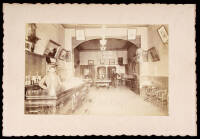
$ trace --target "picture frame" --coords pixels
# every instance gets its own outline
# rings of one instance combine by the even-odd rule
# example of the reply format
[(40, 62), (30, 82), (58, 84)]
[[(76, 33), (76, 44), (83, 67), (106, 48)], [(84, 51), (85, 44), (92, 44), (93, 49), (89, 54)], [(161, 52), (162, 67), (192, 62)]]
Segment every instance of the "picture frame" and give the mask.
[(32, 45), (32, 43), (27, 41), (25, 43), (25, 50), (30, 51), (31, 51)]
[(163, 43), (166, 44), (168, 43), (168, 34), (164, 26), (161, 26), (158, 30), (159, 35)]
[(160, 59), (157, 51), (155, 47), (153, 47), (149, 49), (148, 52), (148, 56), (152, 57), (151, 58), (151, 61), (154, 62), (161, 60)]
[(88, 65), (94, 65), (94, 60), (88, 60)]
[(109, 59), (109, 65), (115, 65), (115, 59)]
[(66, 49), (61, 49), (58, 57), (60, 60), (64, 60), (65, 61), (70, 62), (71, 58), (71, 54), (69, 50), (68, 52)]
[(52, 40), (49, 40), (43, 54), (45, 55), (49, 55), (47, 54), (53, 50), (54, 49), (58, 49), (56, 50), (61, 49), (62, 49), (61, 45), (56, 42)]
[(127, 32), (127, 39), (130, 40), (135, 40), (136, 39), (136, 35), (137, 31), (136, 29), (128, 29)]

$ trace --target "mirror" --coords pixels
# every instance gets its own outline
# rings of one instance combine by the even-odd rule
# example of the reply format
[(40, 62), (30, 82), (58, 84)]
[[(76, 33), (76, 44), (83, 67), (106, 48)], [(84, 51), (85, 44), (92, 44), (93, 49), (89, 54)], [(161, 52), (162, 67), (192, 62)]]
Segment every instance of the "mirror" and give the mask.
[(102, 66), (103, 67), (99, 67), (97, 68), (98, 76), (97, 78), (100, 79), (105, 79), (106, 77), (106, 67)]

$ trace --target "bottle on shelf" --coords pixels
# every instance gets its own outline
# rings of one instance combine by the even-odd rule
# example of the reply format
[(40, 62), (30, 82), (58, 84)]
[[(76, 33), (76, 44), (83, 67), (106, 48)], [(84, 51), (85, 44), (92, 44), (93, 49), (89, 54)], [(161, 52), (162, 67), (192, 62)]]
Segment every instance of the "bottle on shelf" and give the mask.
[(32, 94), (30, 93), (32, 93), (30, 89), (28, 90), (27, 91), (27, 96), (31, 96)]
[(33, 85), (33, 81), (31, 76), (30, 81), (30, 85)]
[(37, 71), (36, 76), (36, 82), (34, 83), (39, 83), (39, 76)]
[(36, 80), (36, 76), (33, 75), (31, 78), (31, 84), (34, 85)]
[(41, 76), (39, 74), (38, 79), (38, 84), (41, 79)]

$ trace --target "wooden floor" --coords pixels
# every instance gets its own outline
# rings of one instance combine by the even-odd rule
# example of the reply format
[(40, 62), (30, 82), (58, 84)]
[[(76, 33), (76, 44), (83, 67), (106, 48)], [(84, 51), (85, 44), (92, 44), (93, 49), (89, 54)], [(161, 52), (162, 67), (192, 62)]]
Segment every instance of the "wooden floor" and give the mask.
[[(149, 102), (144, 101), (144, 99), (127, 88), (126, 87), (108, 88), (110, 89), (105, 88), (101, 88), (97, 89), (93, 87), (91, 87), (87, 97), (86, 100), (83, 105), (76, 109), (72, 114), (83, 115), (130, 115), (139, 115), (143, 116), (147, 115), (152, 116), (167, 116), (167, 112), (162, 110), (158, 107)], [(65, 106), (62, 110), (62, 114), (70, 114), (67, 112), (65, 112)]]

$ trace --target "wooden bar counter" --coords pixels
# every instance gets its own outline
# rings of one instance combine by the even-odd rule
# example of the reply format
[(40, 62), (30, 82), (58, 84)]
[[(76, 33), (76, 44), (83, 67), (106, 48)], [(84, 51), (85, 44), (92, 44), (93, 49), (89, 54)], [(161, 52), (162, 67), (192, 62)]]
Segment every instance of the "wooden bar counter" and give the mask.
[(64, 114), (71, 114), (79, 105), (83, 103), (83, 102), (86, 97), (89, 90), (89, 86), (88, 82), (83, 82), (85, 83), (81, 83), (74, 85), (70, 87), (70, 85), (64, 88), (62, 91), (58, 92), (57, 92), (56, 96), (48, 96), (48, 92), (43, 91), (45, 90), (40, 90), (40, 93), (39, 91), (37, 96), (37, 94), (33, 95), (28, 95), (26, 92), (25, 99), (25, 114), (59, 114), (60, 110), (64, 107), (69, 109), (64, 111), (68, 111), (69, 112)]

